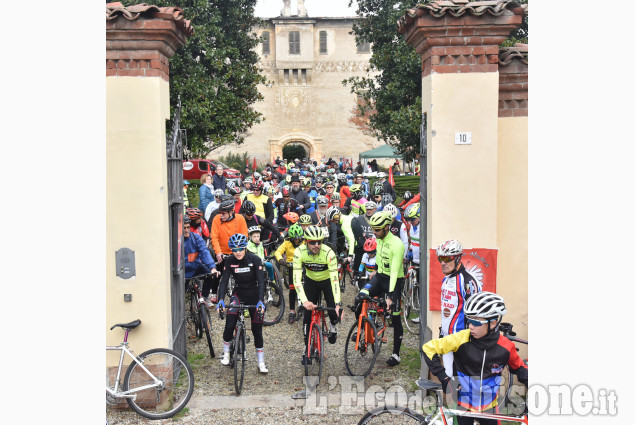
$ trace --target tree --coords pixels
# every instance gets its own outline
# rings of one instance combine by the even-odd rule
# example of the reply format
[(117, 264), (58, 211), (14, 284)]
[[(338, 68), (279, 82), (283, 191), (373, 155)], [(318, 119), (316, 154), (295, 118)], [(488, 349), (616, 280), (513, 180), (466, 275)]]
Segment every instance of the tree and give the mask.
[[(170, 61), (170, 98), (171, 108), (175, 108), (179, 95), (182, 103), (181, 126), (186, 129), (190, 155), (194, 157), (204, 157), (218, 147), (231, 143), (242, 144), (249, 128), (262, 121), (262, 114), (253, 109), (253, 104), (263, 99), (257, 88), (258, 84), (266, 84), (266, 78), (259, 73), (256, 66), (258, 59), (255, 49), (260, 40), (251, 29), (262, 21), (254, 16), (254, 8), (257, 0), (154, 0), (150, 3), (161, 7), (176, 6), (182, 9), (186, 19), (190, 20), (195, 31), (183, 47), (179, 48)], [(138, 0), (123, 0), (124, 5), (139, 4)]]

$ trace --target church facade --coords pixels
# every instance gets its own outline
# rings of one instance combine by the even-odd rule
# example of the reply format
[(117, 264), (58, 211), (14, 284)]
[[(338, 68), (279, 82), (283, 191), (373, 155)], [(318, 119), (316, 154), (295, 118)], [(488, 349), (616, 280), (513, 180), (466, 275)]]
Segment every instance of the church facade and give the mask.
[(262, 39), (257, 52), (260, 58), (259, 67), (268, 80), (267, 84), (258, 87), (265, 100), (257, 103), (253, 107), (263, 114), (264, 121), (252, 127), (243, 144), (226, 146), (215, 150), (211, 155), (215, 156), (247, 152), (259, 161), (268, 162), (282, 156), (282, 148), (288, 144), (302, 144), (309, 157), (314, 159), (348, 157), (357, 158), (357, 154), (384, 144), (373, 137), (366, 135), (348, 120), (355, 116), (358, 99), (342, 81), (351, 77), (366, 75), (372, 50), (368, 44), (357, 45), (351, 30), (357, 17), (309, 17), (303, 3), (298, 1), (298, 13), (292, 15), (289, 6), (286, 1), (279, 17), (264, 19), (264, 26), (253, 29)]

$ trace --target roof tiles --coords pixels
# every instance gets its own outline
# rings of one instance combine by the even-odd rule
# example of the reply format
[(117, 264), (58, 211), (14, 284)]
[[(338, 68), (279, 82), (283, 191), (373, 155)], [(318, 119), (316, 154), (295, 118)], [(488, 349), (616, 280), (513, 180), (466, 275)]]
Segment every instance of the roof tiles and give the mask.
[(106, 3), (106, 20), (114, 20), (123, 17), (128, 20), (135, 20), (142, 16), (156, 19), (160, 19), (172, 21), (189, 37), (193, 32), (193, 28), (190, 20), (185, 19), (181, 9), (177, 7), (160, 7), (143, 3), (125, 7), (119, 2)]
[(514, 59), (518, 58), (523, 65), (528, 65), (528, 45), (526, 44), (516, 43), (513, 47), (508, 47), (500, 48), (499, 59), (499, 65), (502, 66), (508, 65)]

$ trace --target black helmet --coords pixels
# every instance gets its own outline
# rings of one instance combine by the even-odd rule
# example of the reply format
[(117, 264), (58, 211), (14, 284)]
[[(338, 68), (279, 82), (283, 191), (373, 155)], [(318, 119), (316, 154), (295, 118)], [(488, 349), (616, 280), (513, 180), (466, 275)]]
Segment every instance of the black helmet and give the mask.
[(256, 206), (255, 205), (252, 201), (246, 199), (242, 206), (244, 213), (249, 214), (254, 214), (256, 210)]
[(219, 207), (219, 211), (228, 212), (234, 211), (235, 202), (233, 198), (230, 200), (222, 201)]
[(414, 198), (413, 194), (409, 191), (406, 191), (403, 196), (403, 199), (407, 201), (408, 201)]
[(191, 219), (186, 215), (184, 215), (183, 219), (183, 223), (185, 224), (189, 224), (191, 223)]
[(374, 196), (383, 195), (384, 195), (384, 190), (382, 186), (377, 185), (377, 186), (374, 187), (373, 194)]

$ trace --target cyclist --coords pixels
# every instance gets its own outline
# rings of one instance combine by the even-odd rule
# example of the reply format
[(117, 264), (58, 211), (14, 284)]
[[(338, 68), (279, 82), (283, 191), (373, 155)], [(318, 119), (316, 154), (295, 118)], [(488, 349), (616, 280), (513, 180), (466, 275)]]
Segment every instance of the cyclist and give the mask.
[(273, 266), (270, 261), (265, 261), (265, 254), (263, 245), (260, 238), (261, 236), (261, 227), (257, 225), (248, 228), (249, 240), (247, 247), (247, 250), (259, 256), (261, 259), (267, 270), (270, 282), (275, 280)]
[[(307, 245), (301, 245), (295, 250), (293, 260), (293, 268), (294, 284), (300, 300), (306, 310), (310, 311), (314, 309), (321, 290), (328, 307), (335, 307), (335, 311), (328, 310), (331, 325), (328, 337), (329, 343), (334, 344), (337, 338), (337, 323), (341, 305), (336, 256), (332, 249), (323, 244), (324, 234), (322, 228), (313, 225), (308, 227), (304, 234)], [(308, 333), (311, 320), (311, 314), (304, 314), (303, 328), (305, 345), (305, 354), (308, 340)], [(303, 354), (302, 364), (312, 361)], [(304, 268), (306, 275), (302, 284), (302, 272)]]
[[(463, 309), (470, 296), (482, 291), (482, 282), (477, 279), (466, 270), (461, 261), (463, 253), (462, 244), (457, 240), (447, 240), (437, 247), (436, 253), (445, 276), (442, 282), (441, 289), (441, 337), (456, 333), (467, 328), (467, 323)], [(453, 353), (449, 352), (442, 357), (448, 376), (452, 376)]]
[[(216, 259), (221, 273), (224, 267), (223, 258), (232, 253), (228, 243), (231, 236), (237, 233), (241, 233), (247, 237), (248, 233), (246, 222), (243, 216), (234, 212), (234, 199), (230, 199), (222, 201), (218, 209), (219, 213), (213, 219), (211, 236), (212, 246), (216, 255)], [(218, 298), (216, 294), (220, 281), (216, 278), (212, 287), (212, 292), (211, 301), (216, 302)]]
[[(312, 206), (308, 193), (301, 189), (301, 184), (299, 175), (292, 175), (291, 187), (290, 196), (297, 202), (298, 206), (296, 210), (297, 212), (302, 213), (308, 210)], [(299, 173), (299, 170), (296, 171)]]
[[(330, 232), (336, 236), (336, 254), (341, 254), (342, 253), (347, 254), (347, 260), (350, 264), (353, 259), (355, 240), (352, 229), (351, 224), (353, 217), (341, 214), (340, 210), (336, 207), (330, 207), (327, 211), (327, 218), (330, 224)], [(348, 250), (346, 249), (348, 244)]]
[(242, 206), (242, 200), (240, 196), (242, 189), (240, 186), (236, 186), (230, 181), (227, 185), (228, 189), (228, 193), (232, 196), (235, 201), (235, 205), (234, 209), (236, 213), (240, 213), (239, 212)]
[[(234, 290), (230, 297), (230, 304), (257, 304), (257, 308), (249, 308), (249, 314), (251, 321), (251, 327), (258, 360), (258, 368), (261, 373), (269, 373), (264, 361), (264, 343), (262, 335), (262, 322), (264, 317), (265, 307), (263, 300), (265, 285), (261, 259), (257, 255), (247, 251), (248, 239), (243, 233), (236, 233), (230, 237), (228, 244), (233, 254), (225, 257), (222, 277), (219, 289), (219, 300), (217, 308), (222, 314), (225, 308), (224, 298), (230, 275), (234, 278), (235, 283)], [(220, 361), (222, 365), (229, 365), (230, 359), (230, 346), (237, 320), (238, 309), (230, 308), (227, 315), (223, 338), (223, 354)]]
[(414, 197), (414, 195), (409, 191), (404, 192), (402, 203), (401, 201), (397, 207), (403, 210), (406, 208), (406, 204), (408, 204)]
[[(507, 312), (503, 298), (491, 292), (481, 292), (469, 298), (464, 309), (469, 328), (439, 339), (431, 340), (422, 346), (425, 360), (431, 372), (440, 380), (443, 390), (447, 393), (456, 394), (458, 405), (472, 411), (495, 413), (502, 371), (506, 364), (524, 385), (528, 385), (528, 369), (517, 353), (514, 343), (500, 334), (499, 325), (503, 315)], [(453, 370), (456, 380), (447, 374), (440, 360), (440, 356), (450, 352), (454, 353)], [(458, 425), (471, 425), (475, 419), (457, 416)], [(497, 425), (497, 420), (479, 419), (480, 425)]]
[[(420, 204), (413, 204), (407, 208), (404, 213), (404, 224), (409, 222), (408, 233), (408, 250), (405, 251), (404, 256), (404, 261), (410, 261), (414, 264), (417, 282), (418, 282), (419, 268), (419, 255), (420, 239), (419, 234), (420, 230), (419, 226), (420, 222)], [(419, 323), (419, 317), (410, 320), (414, 323)]]
[(210, 233), (207, 224), (202, 219), (203, 214), (201, 210), (197, 208), (189, 208), (186, 210), (186, 214), (191, 221), (191, 232), (195, 233), (202, 237), (206, 244), (210, 237)]
[(274, 206), (277, 212), (277, 220), (276, 224), (281, 231), (288, 227), (287, 219), (283, 217), (285, 214), (291, 212), (296, 212), (299, 205), (297, 201), (290, 196), (290, 189), (288, 186), (284, 186), (281, 191), (282, 193), (282, 198), (278, 199), (274, 202)]
[[(184, 218), (184, 226), (183, 230), (184, 240), (185, 266), (185, 277), (188, 278), (198, 275), (208, 273), (218, 274), (215, 263), (204, 241), (200, 235), (191, 231), (191, 221), (187, 214)], [(208, 306), (212, 305), (209, 296), (213, 281), (213, 277), (204, 278), (202, 293)]]
[(287, 276), (287, 280), (289, 283), (289, 305), (290, 311), (288, 323), (292, 325), (296, 318), (296, 312), (295, 308), (297, 301), (297, 294), (294, 283), (293, 276), (293, 269), (288, 263), (293, 261), (293, 258), (296, 248), (303, 244), (303, 237), (304, 233), (301, 227), (296, 224), (294, 224), (289, 227), (288, 237), (278, 248), (274, 254), (279, 263), (287, 268), (288, 272)]
[(309, 198), (311, 206), (304, 211), (305, 214), (309, 214), (315, 211), (316, 205), (315, 206), (316, 199), (318, 195), (317, 191), (312, 186), (312, 181), (310, 177), (305, 177), (303, 181), (303, 187)]
[(256, 207), (254, 203), (248, 200), (245, 200), (240, 211), (245, 219), (247, 227), (261, 226), (262, 240), (269, 240), (270, 238), (274, 240), (280, 240), (282, 237), (276, 226), (268, 220), (256, 215)]
[[(390, 232), (390, 226), (393, 219), (391, 213), (382, 211), (374, 214), (370, 219), (370, 223), (377, 241), (377, 272), (369, 282), (365, 285), (356, 298), (359, 302), (361, 292), (371, 297), (386, 293), (386, 303), (389, 311), (392, 310), (392, 326), (394, 330), (394, 338), (393, 353), (386, 363), (390, 366), (397, 366), (400, 362), (399, 354), (403, 333), (403, 327), (400, 316), (400, 304), (404, 273), (403, 266), (403, 257), (405, 248), (401, 240)], [(356, 313), (357, 318), (361, 307), (360, 303)]]
[[(366, 240), (363, 247), (364, 253), (362, 257), (358, 272), (356, 275), (359, 276), (358, 282), (358, 286), (361, 291), (366, 282), (372, 278), (375, 274), (377, 270), (376, 257), (376, 253), (377, 243), (376, 239), (373, 237)], [(364, 271), (364, 276), (362, 277), (361, 275)]]
[(364, 197), (362, 191), (362, 186), (358, 184), (355, 184), (350, 187), (351, 197), (347, 199), (343, 209), (350, 213), (352, 215), (357, 216), (363, 214), (360, 207), (368, 201)]
[(256, 209), (255, 214), (271, 222), (273, 220), (274, 216), (273, 204), (271, 200), (267, 195), (263, 194), (263, 187), (264, 185), (262, 181), (258, 180), (259, 181), (255, 181), (252, 187), (252, 193), (247, 194), (245, 201), (251, 201), (255, 205)]
[(382, 212), (384, 204), (383, 202), (384, 190), (382, 185), (377, 183), (373, 186), (372, 193), (372, 199), (377, 205), (377, 210)]
[(385, 172), (379, 172), (377, 176), (378, 180), (376, 181), (381, 182), (383, 189), (383, 190), (386, 195), (390, 195), (391, 201), (391, 202), (395, 200), (396, 200), (396, 194), (393, 187), (390, 183), (386, 178), (387, 177)]
[(355, 240), (355, 244), (353, 270), (355, 271), (359, 270), (361, 260), (364, 253), (363, 247), (367, 239), (374, 238), (373, 230), (369, 223), (370, 218), (376, 211), (376, 204), (372, 201), (367, 201), (361, 208), (364, 214), (354, 217), (351, 223), (353, 233)]
[(307, 229), (306, 228), (312, 224), (312, 219), (310, 215), (308, 214), (302, 214), (299, 218), (299, 223), (302, 228), (303, 231)]

